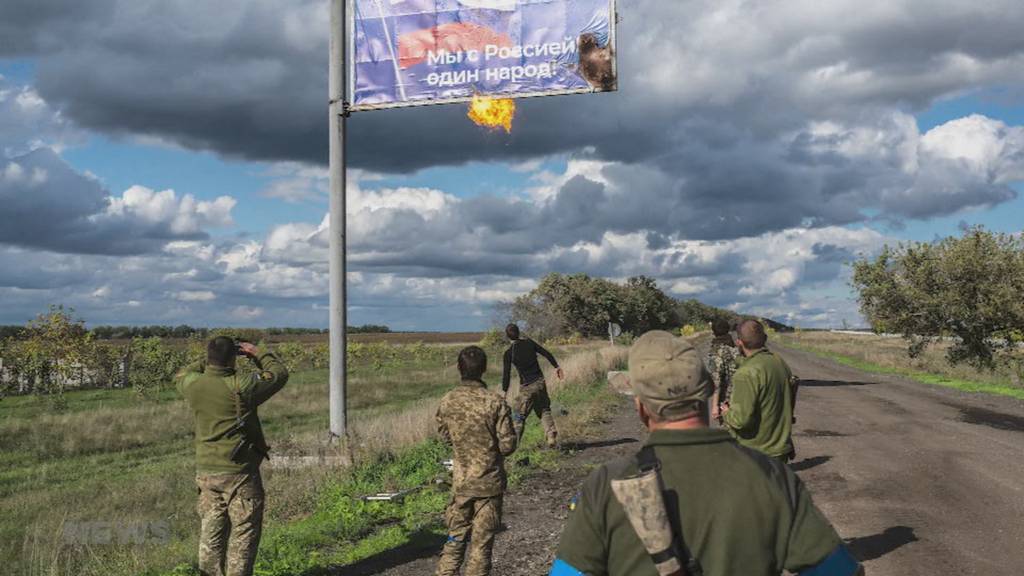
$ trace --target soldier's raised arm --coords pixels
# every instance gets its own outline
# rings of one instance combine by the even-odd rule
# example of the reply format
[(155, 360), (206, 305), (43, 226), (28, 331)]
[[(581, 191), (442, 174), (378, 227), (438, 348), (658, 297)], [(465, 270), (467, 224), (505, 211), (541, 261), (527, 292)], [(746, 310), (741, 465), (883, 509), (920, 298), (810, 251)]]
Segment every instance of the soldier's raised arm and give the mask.
[(500, 404), (496, 428), (499, 450), (503, 456), (508, 456), (516, 450), (518, 441), (518, 435), (515, 430), (510, 407), (502, 400)]
[(257, 348), (251, 344), (243, 343), (243, 349), (247, 356), (253, 359), (258, 370), (243, 389), (243, 392), (251, 395), (256, 406), (260, 405), (282, 389), (289, 379), (289, 373), (285, 365), (271, 352), (265, 352), (261, 354)]

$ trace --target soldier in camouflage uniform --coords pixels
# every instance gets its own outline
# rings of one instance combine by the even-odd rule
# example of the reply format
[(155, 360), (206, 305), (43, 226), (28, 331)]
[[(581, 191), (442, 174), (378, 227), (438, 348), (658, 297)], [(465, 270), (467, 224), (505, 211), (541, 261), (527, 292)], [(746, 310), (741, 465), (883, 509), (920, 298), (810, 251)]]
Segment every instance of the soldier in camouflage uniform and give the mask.
[(436, 418), (440, 435), (453, 449), (453, 491), (445, 516), (449, 535), (436, 571), (436, 576), (452, 576), (457, 575), (465, 557), (465, 576), (485, 576), (490, 573), (493, 543), (501, 522), (502, 499), (506, 486), (504, 459), (515, 451), (518, 439), (509, 408), (500, 395), (488, 390), (482, 380), (487, 361), (485, 352), (477, 346), (471, 346), (459, 352), (458, 365), (462, 380), (459, 386), (443, 396)]
[(730, 333), (730, 324), (724, 318), (717, 318), (712, 323), (712, 329), (714, 337), (710, 346), (707, 363), (714, 387), (711, 400), (711, 417), (721, 422), (720, 409), (723, 404), (727, 403), (731, 389), (732, 377), (737, 368), (738, 353)]
[(528, 338), (520, 338), (520, 332), (517, 324), (511, 323), (506, 326), (506, 335), (512, 343), (504, 354), (503, 367), (502, 390), (507, 395), (510, 383), (511, 369), (514, 365), (520, 377), (519, 392), (513, 404), (516, 430), (521, 439), (525, 426), (525, 422), (531, 413), (536, 413), (544, 428), (548, 447), (553, 448), (557, 447), (557, 431), (551, 409), (551, 403), (544, 376), (537, 359), (538, 355), (545, 357), (556, 370), (556, 376), (560, 379), (564, 378), (564, 374), (553, 355), (538, 343)]
[[(198, 497), (197, 509), (201, 522), (199, 542), (199, 571), (204, 576), (251, 576), (260, 539), (264, 506), (264, 492), (259, 468), (268, 451), (256, 408), (279, 391), (287, 381), (289, 372), (273, 354), (262, 353), (251, 343), (236, 344), (231, 338), (216, 337), (207, 346), (207, 360), (187, 366), (176, 375), (176, 387), (189, 402), (195, 418), (196, 458)], [(240, 378), (235, 369), (237, 353), (251, 358), (258, 370), (250, 377)]]

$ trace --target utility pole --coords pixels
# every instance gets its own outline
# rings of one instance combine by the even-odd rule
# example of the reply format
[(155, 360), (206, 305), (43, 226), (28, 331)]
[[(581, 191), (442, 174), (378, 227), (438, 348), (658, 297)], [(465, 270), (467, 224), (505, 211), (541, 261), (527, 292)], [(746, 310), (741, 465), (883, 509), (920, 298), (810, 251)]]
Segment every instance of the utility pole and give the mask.
[(346, 94), (346, 38), (347, 34), (346, 7), (347, 0), (330, 0), (329, 115), (329, 163), (330, 185), (329, 247), (330, 301), (329, 345), (330, 349), (329, 386), (330, 432), (332, 440), (345, 440), (347, 436), (347, 406), (346, 402), (347, 356), (346, 245), (346, 181), (345, 134), (347, 111), (345, 100)]

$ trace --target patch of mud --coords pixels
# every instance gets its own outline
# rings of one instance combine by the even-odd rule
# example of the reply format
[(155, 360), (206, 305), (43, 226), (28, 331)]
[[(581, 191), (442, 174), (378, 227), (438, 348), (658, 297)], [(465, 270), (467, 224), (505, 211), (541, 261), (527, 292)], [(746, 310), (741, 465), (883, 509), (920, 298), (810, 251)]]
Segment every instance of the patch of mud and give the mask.
[(874, 385), (875, 383), (871, 382), (836, 380), (805, 380), (801, 379), (799, 384), (801, 388), (804, 387), (833, 387), (856, 386), (863, 386)]
[(813, 430), (809, 429), (804, 431), (795, 433), (794, 435), (799, 437), (800, 436), (816, 438), (821, 437), (844, 437), (849, 436), (849, 434), (837, 432), (829, 430)]
[(997, 412), (981, 408), (969, 407), (963, 407), (959, 407), (960, 413), (960, 421), (971, 424), (987, 426), (991, 428), (1002, 430), (1018, 432), (1024, 432), (1024, 417)]

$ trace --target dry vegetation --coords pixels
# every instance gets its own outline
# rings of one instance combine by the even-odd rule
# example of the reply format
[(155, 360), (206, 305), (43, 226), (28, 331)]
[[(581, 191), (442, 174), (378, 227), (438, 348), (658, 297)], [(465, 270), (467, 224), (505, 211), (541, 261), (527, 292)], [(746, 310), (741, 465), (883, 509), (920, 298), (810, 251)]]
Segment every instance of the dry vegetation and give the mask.
[[(64, 410), (56, 414), (43, 397), (6, 398), (0, 404), (0, 528), (0, 558), (6, 574), (57, 575), (159, 574), (194, 557), (196, 523), (191, 444), (191, 414), (173, 390), (166, 389), (147, 397), (139, 397), (130, 390), (93, 390), (68, 393)], [(366, 361), (350, 365), (350, 401), (353, 453), (359, 463), (423, 443), (434, 435), (434, 413), (439, 398), (457, 379), (454, 368), (428, 355), (400, 360), (383, 369)], [(274, 454), (281, 456), (342, 456), (338, 449), (326, 446), (327, 410), (326, 370), (316, 369), (296, 372), (288, 386), (260, 410)], [(280, 526), (309, 516), (317, 507), (325, 488), (337, 482), (343, 471), (321, 466), (264, 469), (268, 495), (268, 526)], [(68, 523), (98, 521), (121, 525), (143, 522), (167, 522), (172, 529), (170, 542), (139, 546), (66, 546), (62, 536)], [(588, 345), (556, 350), (566, 371), (566, 381), (549, 380), (556, 395), (603, 378), (604, 370), (623, 364), (626, 348), (607, 350)], [(593, 414), (582, 404), (560, 422), (567, 440), (582, 432)], [(490, 367), (489, 378), (495, 387), (500, 377), (500, 364)], [(494, 359), (499, 350), (488, 350)]]
[(900, 337), (882, 336), (868, 333), (862, 334), (840, 333), (817, 331), (804, 331), (773, 336), (782, 344), (825, 354), (830, 356), (847, 358), (862, 365), (856, 367), (870, 369), (877, 367), (888, 371), (909, 375), (934, 375), (946, 379), (951, 383), (977, 383), (995, 386), (1005, 386), (1022, 387), (1011, 369), (990, 371), (973, 368), (965, 364), (951, 365), (946, 359), (946, 351), (950, 345), (947, 341), (935, 343), (914, 359), (908, 355), (908, 343)]

